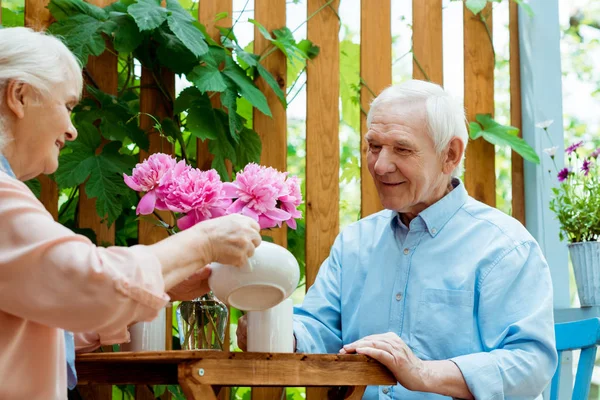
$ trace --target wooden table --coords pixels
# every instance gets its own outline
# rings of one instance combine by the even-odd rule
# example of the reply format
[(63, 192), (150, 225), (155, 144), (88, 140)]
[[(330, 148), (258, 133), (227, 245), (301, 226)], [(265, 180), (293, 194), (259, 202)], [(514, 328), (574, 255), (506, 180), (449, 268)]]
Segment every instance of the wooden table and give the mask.
[(80, 383), (117, 384), (179, 384), (189, 400), (215, 400), (219, 390), (224, 386), (294, 386), (323, 387), (321, 399), (361, 399), (367, 385), (396, 385), (396, 380), (390, 372), (378, 362), (361, 355), (303, 354), (238, 353), (229, 353), (217, 351), (166, 351), (164, 352), (139, 352), (91, 353), (78, 355), (76, 361), (77, 374)]

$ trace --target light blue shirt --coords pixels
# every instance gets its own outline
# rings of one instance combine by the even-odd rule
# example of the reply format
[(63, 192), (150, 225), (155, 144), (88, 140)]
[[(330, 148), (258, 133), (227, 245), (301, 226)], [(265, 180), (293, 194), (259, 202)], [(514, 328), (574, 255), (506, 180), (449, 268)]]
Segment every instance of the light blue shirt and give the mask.
[[(341, 347), (369, 335), (391, 332), (398, 334), (419, 358), (426, 360), (451, 360), (458, 365), (472, 394), (477, 400), (533, 399), (543, 391), (551, 379), (557, 366), (554, 331), (552, 285), (548, 266), (536, 241), (519, 222), (499, 211), (469, 197), (462, 183), (454, 179), (455, 189), (439, 201), (422, 212), (405, 227), (394, 211), (385, 210), (350, 225), (337, 238), (329, 256), (322, 265), (315, 282), (306, 295), (303, 305), (295, 309), (294, 326), (298, 352), (315, 353), (338, 353)], [(364, 399), (432, 400), (446, 398), (437, 394), (412, 392), (398, 385), (367, 388)]]
[[(69, 389), (74, 389), (77, 384), (77, 376), (75, 366), (75, 351), (74, 338), (73, 333), (68, 331), (64, 331), (65, 343), (65, 352), (67, 364), (66, 366), (67, 370), (67, 385)], [(11, 177), (17, 179), (7, 159), (0, 153), (0, 171), (5, 173)]]

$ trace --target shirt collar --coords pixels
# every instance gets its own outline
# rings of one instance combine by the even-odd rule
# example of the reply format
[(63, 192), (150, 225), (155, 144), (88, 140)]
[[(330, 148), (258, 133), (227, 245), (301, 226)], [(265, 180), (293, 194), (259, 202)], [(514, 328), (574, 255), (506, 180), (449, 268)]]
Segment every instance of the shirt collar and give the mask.
[[(464, 186), (461, 180), (453, 177), (452, 182), (454, 189), (441, 199), (424, 210), (415, 218), (410, 222), (410, 230), (415, 230), (426, 229), (433, 238), (443, 229), (446, 224), (467, 201), (468, 195)], [(401, 223), (397, 212), (391, 211), (392, 221), (392, 226), (399, 226)]]
[(11, 177), (16, 179), (16, 177), (7, 159), (1, 154), (0, 155), (0, 171), (4, 172), (5, 173)]

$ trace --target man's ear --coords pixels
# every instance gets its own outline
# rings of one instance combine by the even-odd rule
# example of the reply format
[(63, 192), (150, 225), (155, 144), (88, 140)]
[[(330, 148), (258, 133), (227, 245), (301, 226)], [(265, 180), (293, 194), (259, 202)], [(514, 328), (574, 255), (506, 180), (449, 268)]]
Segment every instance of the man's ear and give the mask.
[(444, 173), (450, 175), (459, 165), (462, 159), (465, 147), (463, 142), (459, 138), (455, 136), (449, 142), (444, 153), (444, 157), (442, 161), (442, 169)]
[(23, 118), (25, 114), (25, 110), (27, 99), (26, 99), (31, 93), (31, 87), (25, 83), (13, 80), (8, 82), (6, 87), (4, 97), (5, 95), (6, 104), (9, 110), (13, 113), (15, 117), (19, 119)]

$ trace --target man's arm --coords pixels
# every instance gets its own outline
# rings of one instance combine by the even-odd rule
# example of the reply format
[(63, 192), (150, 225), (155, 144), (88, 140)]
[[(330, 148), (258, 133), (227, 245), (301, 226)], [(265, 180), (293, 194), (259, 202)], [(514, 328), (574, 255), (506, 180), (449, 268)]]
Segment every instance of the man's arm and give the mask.
[(340, 262), (341, 258), (341, 240), (339, 235), (328, 257), (322, 264), (315, 281), (307, 293), (301, 307), (297, 307), (294, 311), (294, 332), (297, 352), (310, 353), (337, 353), (342, 345), (340, 288), (341, 274)]

